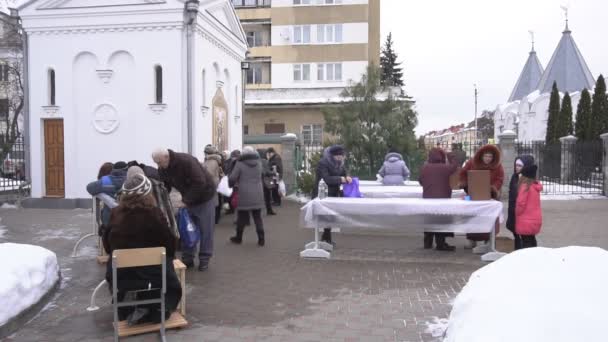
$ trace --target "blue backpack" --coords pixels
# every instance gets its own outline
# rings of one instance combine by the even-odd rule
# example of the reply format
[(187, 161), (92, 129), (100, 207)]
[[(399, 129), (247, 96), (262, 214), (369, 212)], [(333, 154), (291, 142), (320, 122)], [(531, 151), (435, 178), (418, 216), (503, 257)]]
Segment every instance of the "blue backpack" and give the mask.
[(180, 239), (183, 249), (190, 249), (195, 248), (201, 237), (200, 235), (200, 231), (193, 221), (188, 212), (186, 208), (180, 208), (178, 211), (178, 230), (180, 235)]

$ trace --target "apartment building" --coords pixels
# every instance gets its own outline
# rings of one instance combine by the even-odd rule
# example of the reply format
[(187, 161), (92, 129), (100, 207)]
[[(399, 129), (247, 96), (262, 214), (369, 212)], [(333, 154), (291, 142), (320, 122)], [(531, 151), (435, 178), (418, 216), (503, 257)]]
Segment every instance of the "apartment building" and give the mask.
[(380, 46), (380, 0), (232, 0), (247, 37), (249, 49), (245, 102), (244, 135), (255, 136), (267, 134), (296, 133), (304, 144), (320, 143), (324, 140), (322, 107), (337, 104), (344, 100), (339, 95), (348, 83), (359, 81), (369, 63), (379, 64)]

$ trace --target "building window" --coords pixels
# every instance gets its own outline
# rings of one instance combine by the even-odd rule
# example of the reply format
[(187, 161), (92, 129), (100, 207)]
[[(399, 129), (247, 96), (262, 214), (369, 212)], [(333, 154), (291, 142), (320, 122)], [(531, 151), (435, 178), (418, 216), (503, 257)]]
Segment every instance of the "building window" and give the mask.
[(321, 24), (317, 26), (317, 43), (341, 43), (343, 39), (343, 28), (342, 24)]
[(243, 128), (243, 135), (249, 135), (249, 127), (248, 125), (244, 125)]
[(55, 72), (53, 69), (49, 69), (48, 74), (48, 95), (49, 97), (48, 102), (50, 106), (55, 106), (56, 102), (56, 77)]
[(258, 63), (252, 63), (251, 62), (250, 67), (247, 71), (247, 84), (261, 84), (263, 83), (262, 78), (263, 80), (262, 73), (262, 64)]
[(341, 4), (342, 2), (342, 0), (318, 0), (319, 4), (329, 4), (327, 5), (336, 4)]
[(8, 99), (0, 99), (0, 117), (1, 119), (5, 119), (8, 118), (9, 112), (9, 104)]
[(342, 63), (328, 63), (326, 64), (317, 64), (317, 79), (320, 81), (342, 81)]
[(321, 124), (309, 124), (303, 125), (301, 131), (303, 143), (307, 145), (318, 145), (322, 144), (322, 135), (323, 129)]
[(265, 124), (265, 129), (264, 127), (265, 134), (281, 134), (285, 133), (285, 124), (281, 123), (277, 124)]
[(266, 45), (268, 44), (264, 44), (263, 33), (264, 32), (258, 31), (247, 31), (246, 33), (248, 45), (251, 47), (267, 46)]
[(294, 76), (294, 81), (310, 81), (310, 64), (294, 64), (294, 70), (293, 68)]
[(0, 82), (8, 82), (9, 80), (9, 65), (5, 64), (0, 64)]
[(294, 44), (309, 44), (310, 42), (311, 25), (304, 25), (302, 26), (294, 26), (293, 31), (293, 40)]
[(158, 65), (156, 66), (155, 67), (155, 103), (158, 104), (162, 104), (163, 102), (163, 82), (162, 67)]
[(311, 4), (311, 0), (293, 0), (293, 4), (296, 5), (309, 5)]

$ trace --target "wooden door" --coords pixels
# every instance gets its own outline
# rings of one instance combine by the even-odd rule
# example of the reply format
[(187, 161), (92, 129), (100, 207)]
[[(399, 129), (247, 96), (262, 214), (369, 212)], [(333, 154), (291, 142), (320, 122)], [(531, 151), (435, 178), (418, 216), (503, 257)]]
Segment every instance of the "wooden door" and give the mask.
[(46, 197), (65, 197), (64, 166), (64, 140), (63, 119), (50, 119), (44, 121), (45, 163)]

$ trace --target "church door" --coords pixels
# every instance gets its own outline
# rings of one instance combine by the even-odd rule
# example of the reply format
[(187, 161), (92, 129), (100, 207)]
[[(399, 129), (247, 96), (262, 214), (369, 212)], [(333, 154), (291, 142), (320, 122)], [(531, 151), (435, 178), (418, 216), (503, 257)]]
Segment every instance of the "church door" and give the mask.
[(44, 139), (46, 194), (47, 197), (58, 197), (62, 198), (65, 196), (64, 165), (64, 128), (62, 119), (49, 119), (44, 121)]

